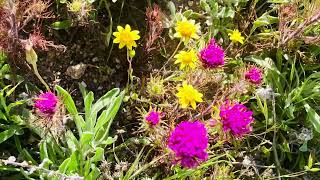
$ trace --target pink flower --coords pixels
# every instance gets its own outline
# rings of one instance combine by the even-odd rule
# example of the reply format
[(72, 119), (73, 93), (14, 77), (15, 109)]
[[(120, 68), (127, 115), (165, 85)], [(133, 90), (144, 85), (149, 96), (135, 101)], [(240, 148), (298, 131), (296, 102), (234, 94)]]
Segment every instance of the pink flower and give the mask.
[(238, 137), (242, 137), (243, 135), (248, 133), (252, 131), (252, 127), (251, 124), (254, 120), (252, 116), (253, 112), (247, 109), (247, 107), (242, 104), (237, 103), (233, 104), (232, 104), (228, 101), (226, 101), (225, 104), (220, 107), (220, 116), (222, 120), (223, 128), (224, 132), (226, 132), (230, 131), (234, 136)]
[(176, 162), (180, 162), (183, 167), (190, 168), (196, 167), (199, 163), (208, 160), (208, 154), (206, 150), (208, 146), (208, 134), (204, 124), (198, 121), (192, 122), (186, 121), (179, 123), (169, 137), (168, 146), (171, 150), (175, 152), (175, 155), (177, 159)]
[(160, 112), (154, 111), (150, 111), (145, 118), (148, 123), (154, 126), (158, 124), (160, 120), (161, 116)]
[(256, 67), (251, 67), (245, 74), (245, 79), (246, 79), (252, 83), (255, 84), (260, 84), (262, 80), (262, 73), (260, 69)]
[(56, 109), (57, 101), (58, 103), (58, 98), (51, 92), (46, 92), (41, 94), (36, 98), (34, 107), (40, 110), (40, 112), (49, 116), (51, 116), (55, 113)]
[(211, 42), (205, 48), (201, 50), (199, 54), (199, 58), (203, 64), (204, 67), (209, 68), (215, 68), (221, 66), (223, 66), (225, 62), (224, 61), (224, 51), (221, 47), (216, 44), (214, 39), (213, 38), (209, 41)]

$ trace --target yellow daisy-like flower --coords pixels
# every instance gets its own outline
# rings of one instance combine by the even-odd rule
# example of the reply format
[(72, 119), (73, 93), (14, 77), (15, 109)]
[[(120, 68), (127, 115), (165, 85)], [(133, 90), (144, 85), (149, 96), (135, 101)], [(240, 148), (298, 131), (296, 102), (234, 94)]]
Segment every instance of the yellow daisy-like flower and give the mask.
[(187, 20), (185, 17), (181, 20), (183, 21), (178, 21), (175, 28), (176, 32), (174, 35), (174, 37), (180, 38), (183, 40), (181, 41), (188, 42), (191, 38), (195, 39), (197, 39), (199, 38), (198, 34), (197, 34), (200, 28), (200, 26), (199, 24), (195, 24), (195, 21), (193, 20)]
[(180, 63), (180, 70), (185, 69), (183, 68), (190, 67), (192, 69), (194, 69), (196, 67), (195, 63), (197, 60), (197, 56), (195, 51), (193, 50), (189, 50), (191, 51), (180, 51), (176, 56), (175, 54), (174, 58), (178, 59), (173, 63), (176, 64)]
[(118, 26), (117, 29), (118, 31), (113, 33), (113, 34), (116, 38), (113, 41), (113, 43), (119, 43), (119, 49), (121, 49), (125, 46), (128, 48), (126, 49), (132, 50), (132, 47), (137, 47), (136, 40), (140, 39), (139, 32), (140, 31), (136, 30), (131, 31), (131, 29), (130, 25), (127, 24), (124, 29), (122, 26)]
[(238, 29), (237, 30), (233, 30), (232, 33), (228, 33), (230, 40), (234, 42), (238, 42), (242, 44), (244, 43), (244, 38), (241, 34)]
[(182, 87), (178, 87), (178, 93), (175, 95), (179, 98), (179, 102), (182, 108), (187, 108), (190, 104), (193, 109), (196, 109), (196, 102), (203, 102), (202, 98), (203, 96), (203, 94), (202, 94), (195, 89), (194, 89), (192, 85), (189, 85), (185, 82), (183, 82)]

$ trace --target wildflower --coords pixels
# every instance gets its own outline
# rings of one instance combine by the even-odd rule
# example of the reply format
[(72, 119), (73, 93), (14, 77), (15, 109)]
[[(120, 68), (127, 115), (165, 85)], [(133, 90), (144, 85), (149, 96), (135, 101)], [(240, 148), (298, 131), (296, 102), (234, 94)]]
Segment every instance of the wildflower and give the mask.
[(47, 92), (39, 95), (38, 98), (36, 98), (34, 107), (40, 110), (40, 112), (46, 115), (51, 116), (55, 113), (56, 109), (57, 101), (58, 103), (58, 98), (51, 92)]
[(196, 67), (195, 62), (197, 61), (197, 57), (195, 51), (193, 50), (189, 50), (191, 51), (181, 51), (174, 57), (178, 60), (175, 61), (175, 65), (176, 64), (180, 63), (180, 70), (185, 69), (183, 68), (190, 67), (192, 69), (194, 69)]
[(183, 108), (187, 108), (190, 104), (194, 110), (195, 108), (196, 110), (196, 102), (203, 102), (202, 98), (203, 94), (199, 93), (196, 89), (194, 89), (192, 85), (188, 85), (185, 81), (182, 86), (183, 87), (178, 87), (178, 93), (175, 95), (179, 98), (179, 102), (182, 107)]
[(83, 4), (82, 0), (73, 0), (71, 4), (70, 2), (68, 5), (69, 11), (74, 12), (79, 12), (83, 6), (82, 2)]
[(239, 31), (240, 30), (233, 30), (232, 33), (228, 33), (230, 40), (234, 42), (238, 42), (242, 44), (244, 43), (244, 38)]
[(272, 88), (268, 87), (269, 88), (260, 88), (256, 90), (256, 93), (259, 97), (260, 98), (264, 100), (270, 100), (275, 94)]
[(176, 161), (180, 163), (183, 167), (190, 168), (196, 167), (199, 163), (207, 160), (208, 154), (206, 150), (208, 146), (208, 134), (204, 124), (198, 121), (192, 122), (186, 121), (182, 121), (184, 122), (179, 123), (170, 136), (168, 142), (168, 147), (173, 150), (177, 159)]
[(159, 112), (155, 111), (150, 111), (145, 118), (146, 121), (153, 126), (157, 125), (159, 123), (161, 116), (161, 114)]
[(209, 44), (205, 48), (200, 51), (199, 55), (204, 67), (211, 68), (213, 68), (224, 65), (224, 50), (216, 44), (214, 39), (211, 39)]
[(252, 123), (254, 119), (253, 120), (252, 114), (253, 116), (253, 112), (247, 109), (247, 107), (242, 104), (237, 103), (233, 104), (232, 104), (228, 101), (226, 101), (225, 104), (220, 107), (220, 116), (222, 120), (223, 128), (224, 131), (226, 132), (230, 131), (234, 136), (241, 137), (245, 134), (246, 134), (252, 131), (251, 123)]
[(166, 90), (165, 91), (164, 80), (160, 77), (153, 77), (151, 76), (150, 80), (147, 85), (147, 91), (150, 96), (155, 97), (160, 96), (164, 94)]
[(251, 67), (245, 74), (245, 79), (246, 79), (252, 83), (255, 84), (260, 84), (262, 80), (262, 73), (260, 69), (256, 67)]
[(199, 24), (195, 24), (195, 21), (193, 20), (188, 20), (184, 17), (181, 21), (178, 21), (175, 28), (176, 32), (174, 35), (174, 37), (181, 38), (182, 41), (187, 42), (192, 38), (194, 39), (198, 39), (199, 38), (198, 34), (197, 34), (200, 28), (200, 26)]
[(308, 129), (303, 127), (301, 131), (302, 132), (298, 134), (297, 137), (297, 138), (301, 144), (311, 140), (313, 139), (313, 134), (312, 129)]
[(116, 38), (113, 41), (113, 43), (119, 43), (119, 49), (121, 49), (125, 46), (128, 48), (126, 49), (132, 50), (132, 47), (137, 47), (136, 40), (140, 39), (139, 32), (140, 31), (136, 30), (131, 31), (131, 29), (130, 25), (126, 24), (124, 29), (122, 26), (118, 26), (117, 29), (118, 31), (113, 33), (113, 34)]

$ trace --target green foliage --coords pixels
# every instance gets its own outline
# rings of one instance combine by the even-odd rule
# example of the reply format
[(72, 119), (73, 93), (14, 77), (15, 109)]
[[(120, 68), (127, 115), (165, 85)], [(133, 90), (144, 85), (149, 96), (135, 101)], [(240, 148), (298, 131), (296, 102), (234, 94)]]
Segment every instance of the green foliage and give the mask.
[[(108, 92), (94, 103), (94, 97), (92, 92), (87, 93), (83, 92), (85, 109), (84, 117), (78, 113), (73, 100), (68, 92), (59, 86), (57, 86), (56, 89), (59, 95), (64, 101), (65, 106), (74, 120), (79, 134), (74, 135), (72, 131), (68, 130), (66, 134), (67, 145), (66, 150), (67, 158), (62, 161), (58, 168), (59, 172), (70, 176), (76, 174), (85, 177), (85, 179), (92, 180), (96, 179), (100, 175), (100, 171), (97, 166), (97, 163), (104, 160), (104, 148), (113, 143), (116, 139), (109, 136), (109, 132), (111, 124), (121, 105), (124, 94), (118, 89), (114, 89)], [(43, 141), (40, 147), (41, 160), (49, 159), (49, 160), (54, 162), (54, 155), (50, 155), (49, 146), (54, 142), (50, 141)], [(53, 152), (57, 153), (60, 149), (52, 149)]]

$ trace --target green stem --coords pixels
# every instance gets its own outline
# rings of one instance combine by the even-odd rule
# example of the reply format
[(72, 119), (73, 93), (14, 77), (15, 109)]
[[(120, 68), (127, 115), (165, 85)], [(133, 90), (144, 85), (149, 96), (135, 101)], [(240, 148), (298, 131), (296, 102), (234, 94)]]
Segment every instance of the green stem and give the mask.
[(36, 63), (32, 63), (32, 66), (34, 70), (34, 72), (37, 77), (46, 88), (50, 93), (51, 91), (49, 87), (45, 81), (43, 79), (39, 73), (37, 68), (37, 64)]
[[(281, 180), (280, 167), (280, 162), (278, 158), (277, 147), (276, 134), (277, 136), (277, 128), (275, 128), (274, 131), (272, 147), (273, 149), (274, 155), (276, 166), (278, 179)], [(272, 99), (273, 115), (274, 124), (277, 125), (276, 117), (275, 102), (275, 98), (273, 94)]]
[(160, 70), (161, 72), (165, 67), (167, 65), (177, 52), (182, 43), (182, 41), (181, 39), (173, 53), (172, 54), (168, 59), (167, 61)]

